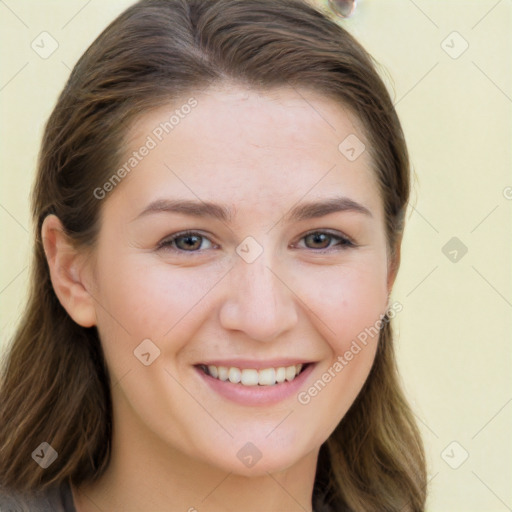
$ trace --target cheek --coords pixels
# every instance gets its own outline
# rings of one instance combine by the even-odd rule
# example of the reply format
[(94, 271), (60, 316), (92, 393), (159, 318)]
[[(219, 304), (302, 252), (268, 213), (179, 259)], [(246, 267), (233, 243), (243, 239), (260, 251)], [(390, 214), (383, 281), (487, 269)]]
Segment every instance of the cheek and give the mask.
[[(216, 274), (212, 276), (212, 272), (189, 268), (173, 268), (156, 259), (153, 263), (147, 255), (132, 255), (112, 261), (108, 257), (104, 261), (101, 280), (102, 288), (100, 294), (104, 301), (102, 305), (133, 337), (148, 336), (162, 337), (178, 323), (200, 305), (201, 300), (208, 292), (215, 282)], [(103, 317), (108, 324), (113, 320), (103, 313)]]
[(161, 352), (162, 360), (182, 350), (193, 335), (208, 302), (205, 298), (225, 272), (221, 269), (194, 267), (173, 267), (156, 258), (154, 260), (146, 254), (115, 254), (111, 251), (105, 251), (98, 263), (98, 279), (100, 283), (97, 300), (98, 328), (107, 360), (115, 377), (120, 377), (130, 370), (139, 368), (140, 363), (134, 356), (134, 351), (145, 339), (150, 339)]
[(375, 258), (372, 262), (368, 263), (357, 262), (330, 269), (321, 275), (313, 273), (302, 275), (300, 296), (304, 298), (304, 302), (315, 314), (318, 319), (317, 325), (328, 343), (333, 353), (337, 355), (342, 354), (349, 349), (351, 342), (368, 329), (375, 325), (385, 311), (387, 303), (386, 267), (382, 260)]
[[(320, 439), (326, 439), (336, 427), (355, 400), (367, 378), (374, 360), (378, 344), (382, 318), (387, 304), (387, 294), (385, 266), (375, 259), (374, 265), (348, 266), (329, 275), (321, 289), (305, 282), (304, 289), (309, 291), (307, 300), (318, 317), (317, 326), (328, 346), (329, 352), (321, 363), (314, 380), (300, 392), (297, 398), (299, 403), (306, 410), (323, 417), (322, 427), (318, 434)], [(310, 292), (317, 289), (316, 295)]]

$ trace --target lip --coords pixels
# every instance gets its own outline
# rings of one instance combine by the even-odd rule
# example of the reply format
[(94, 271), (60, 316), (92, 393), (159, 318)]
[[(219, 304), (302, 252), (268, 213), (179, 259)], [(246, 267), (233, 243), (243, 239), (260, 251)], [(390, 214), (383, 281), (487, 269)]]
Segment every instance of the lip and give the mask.
[(214, 360), (201, 362), (197, 365), (206, 365), (204, 366), (212, 365), (217, 367), (222, 366), (229, 368), (234, 367), (241, 369), (254, 369), (258, 370), (270, 368), (286, 367), (298, 364), (306, 364), (312, 362), (309, 360), (305, 360), (289, 358), (276, 359), (263, 361), (259, 361), (252, 359), (238, 359), (234, 360), (232, 359)]
[[(316, 366), (314, 362), (306, 362), (307, 366), (301, 373), (290, 382), (286, 381), (272, 386), (245, 386), (241, 384), (234, 384), (228, 381), (222, 381), (207, 374), (198, 366), (194, 367), (200, 377), (212, 391), (226, 399), (238, 404), (252, 407), (257, 406), (267, 406), (279, 403), (289, 398), (296, 395)], [(258, 362), (259, 366), (255, 366), (255, 361), (248, 362), (254, 366), (245, 366), (245, 368), (252, 368), (256, 369), (286, 366), (286, 364), (281, 364), (284, 360), (279, 360), (279, 364), (275, 366), (275, 361)], [(240, 368), (243, 362), (239, 360), (229, 365)], [(209, 363), (218, 366), (229, 366), (218, 361)], [(300, 361), (288, 359), (290, 363), (288, 366)]]

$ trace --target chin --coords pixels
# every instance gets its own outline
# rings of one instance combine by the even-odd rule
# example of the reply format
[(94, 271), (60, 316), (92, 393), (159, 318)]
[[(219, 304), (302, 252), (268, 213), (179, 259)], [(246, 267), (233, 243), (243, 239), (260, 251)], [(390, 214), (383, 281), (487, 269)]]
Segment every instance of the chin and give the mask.
[(321, 444), (314, 446), (312, 442), (307, 443), (305, 439), (299, 440), (288, 431), (281, 432), (281, 436), (276, 435), (275, 439), (270, 439), (275, 433), (268, 435), (269, 430), (257, 436), (251, 435), (245, 436), (237, 435), (235, 439), (229, 441), (228, 446), (217, 445), (218, 451), (210, 455), (209, 463), (225, 471), (242, 476), (253, 477), (265, 476), (269, 473), (278, 473), (284, 471), (298, 463), (306, 456), (314, 452), (315, 456)]

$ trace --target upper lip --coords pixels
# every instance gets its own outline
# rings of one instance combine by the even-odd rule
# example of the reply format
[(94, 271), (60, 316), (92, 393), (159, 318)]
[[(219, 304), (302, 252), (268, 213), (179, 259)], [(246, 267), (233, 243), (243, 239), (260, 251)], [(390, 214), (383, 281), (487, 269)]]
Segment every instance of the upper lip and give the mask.
[(311, 363), (313, 361), (299, 358), (280, 358), (278, 359), (267, 360), (243, 359), (218, 359), (205, 361), (198, 364), (198, 366), (203, 365), (207, 366), (211, 365), (217, 367), (221, 366), (226, 367), (235, 367), (241, 369), (252, 369), (261, 370), (259, 369), (286, 367), (294, 365)]

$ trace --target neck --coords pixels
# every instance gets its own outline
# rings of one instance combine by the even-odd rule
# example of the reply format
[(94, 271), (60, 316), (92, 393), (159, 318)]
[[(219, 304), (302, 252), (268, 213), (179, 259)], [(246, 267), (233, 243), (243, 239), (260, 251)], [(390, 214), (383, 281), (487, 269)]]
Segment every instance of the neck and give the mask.
[(135, 512), (140, 510), (198, 512), (205, 510), (212, 512), (244, 511), (249, 512), (273, 511), (312, 512), (312, 498), (318, 451), (311, 452), (284, 470), (257, 476), (245, 476), (226, 471), (190, 456), (167, 445), (146, 430), (142, 432), (114, 421), (121, 428), (114, 428), (110, 461), (107, 470), (97, 481), (72, 489), (75, 505), (77, 512), (96, 512), (104, 510)]

